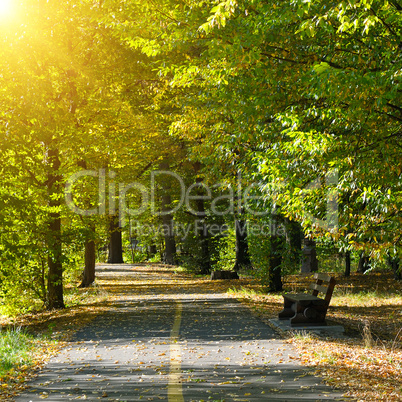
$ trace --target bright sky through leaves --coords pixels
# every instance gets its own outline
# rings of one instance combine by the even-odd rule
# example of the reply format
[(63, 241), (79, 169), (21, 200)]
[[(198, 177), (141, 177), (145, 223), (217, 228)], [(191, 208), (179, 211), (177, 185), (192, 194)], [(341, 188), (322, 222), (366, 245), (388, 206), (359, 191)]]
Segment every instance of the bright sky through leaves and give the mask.
[(11, 0), (0, 0), (0, 17), (4, 17), (3, 18), (11, 14), (13, 10), (13, 5)]

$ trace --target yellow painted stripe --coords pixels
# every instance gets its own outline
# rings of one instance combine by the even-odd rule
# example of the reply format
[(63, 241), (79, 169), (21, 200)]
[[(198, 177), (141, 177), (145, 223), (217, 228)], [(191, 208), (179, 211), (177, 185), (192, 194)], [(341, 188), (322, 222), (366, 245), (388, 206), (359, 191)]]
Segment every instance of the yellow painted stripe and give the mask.
[(168, 402), (184, 402), (182, 391), (181, 361), (181, 349), (179, 344), (177, 344), (179, 333), (181, 321), (182, 313), (182, 304), (179, 300), (176, 305), (174, 323), (171, 331), (170, 338), (170, 369), (169, 373), (168, 394)]

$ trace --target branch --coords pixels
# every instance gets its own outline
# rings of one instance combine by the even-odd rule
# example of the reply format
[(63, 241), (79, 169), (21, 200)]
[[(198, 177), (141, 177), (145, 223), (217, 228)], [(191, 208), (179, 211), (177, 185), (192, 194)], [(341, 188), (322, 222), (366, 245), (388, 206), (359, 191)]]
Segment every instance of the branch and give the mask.
[(321, 62), (325, 62), (326, 63), (332, 67), (334, 68), (343, 70), (344, 69), (348, 67), (342, 67), (342, 66), (331, 61), (329, 61), (324, 58), (320, 59)]
[(392, 104), (389, 102), (388, 101), (386, 105), (396, 110), (397, 110), (402, 113), (402, 108)]
[(277, 56), (263, 52), (260, 53), (260, 54), (269, 58), (276, 59), (274, 60), (284, 61), (295, 64), (307, 64), (307, 62), (299, 61), (294, 60)]
[(389, 113), (377, 111), (377, 113), (385, 115), (391, 118), (392, 119), (396, 120), (400, 122), (402, 122), (402, 118), (399, 118)]
[(385, 141), (394, 137), (397, 137), (402, 135), (402, 131), (400, 130), (398, 130), (398, 131), (378, 140), (377, 142), (374, 142), (365, 146), (360, 146), (362, 147), (357, 148), (358, 151), (365, 150), (367, 151), (372, 149), (375, 146)]
[(159, 7), (155, 4), (153, 0), (150, 0), (150, 2), (154, 7), (156, 12), (171, 20), (180, 25), (189, 26), (189, 24), (181, 21), (177, 20), (169, 15), (161, 11)]
[(377, 15), (376, 11), (372, 8), (371, 9), (371, 13), (381, 21), (383, 25), (387, 28), (390, 33), (396, 37), (398, 37), (398, 36), (394, 30), (389, 26), (387, 22), (383, 20), (383, 18)]
[(402, 11), (402, 7), (398, 4), (396, 0), (389, 0), (389, 4), (390, 3), (397, 9), (395, 10)]

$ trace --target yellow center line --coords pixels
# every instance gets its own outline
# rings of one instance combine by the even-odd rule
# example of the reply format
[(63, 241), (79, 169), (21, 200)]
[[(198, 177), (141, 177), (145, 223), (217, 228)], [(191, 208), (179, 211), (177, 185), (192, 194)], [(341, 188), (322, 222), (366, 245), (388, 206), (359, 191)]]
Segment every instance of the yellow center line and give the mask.
[(179, 300), (176, 305), (175, 313), (175, 317), (173, 325), (170, 336), (170, 366), (168, 388), (168, 402), (184, 402), (182, 391), (181, 361), (181, 349), (179, 344), (177, 344), (179, 333), (181, 321), (182, 313), (182, 304)]

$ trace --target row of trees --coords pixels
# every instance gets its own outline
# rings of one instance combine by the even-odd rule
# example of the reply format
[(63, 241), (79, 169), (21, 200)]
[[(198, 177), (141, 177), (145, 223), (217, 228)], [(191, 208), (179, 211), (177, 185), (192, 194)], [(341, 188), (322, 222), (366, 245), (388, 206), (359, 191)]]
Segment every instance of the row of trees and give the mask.
[(205, 273), (220, 265), (228, 252), (236, 269), (254, 263), (273, 291), (281, 288), (281, 267), (298, 265), (302, 233), (347, 255), (358, 253), (365, 258), (389, 260), (395, 271), (400, 273), (401, 233), (401, 92), (400, 88), (402, 8), (397, 2), (368, 0), (333, 2), (325, 0), (280, 2), (271, 0), (183, 1), (153, 0), (148, 2), (115, 0), (64, 2), (26, 0), (1, 28), (0, 61), (2, 88), (0, 93), (1, 223), (1, 289), (6, 298), (22, 289), (33, 289), (49, 308), (63, 308), (63, 275), (85, 254), (86, 269), (82, 287), (93, 282), (96, 246), (111, 240), (110, 262), (121, 261), (121, 228), (152, 249), (162, 239), (165, 262), (176, 263), (179, 254)]
[[(85, 169), (107, 169), (123, 175), (139, 175), (157, 155), (154, 142), (159, 134), (147, 116), (148, 98), (152, 96), (154, 75), (149, 69), (147, 57), (124, 46), (100, 20), (104, 12), (100, 4), (89, 2), (68, 2), (26, 1), (2, 27), (1, 56), (2, 88), (0, 101), (2, 126), (1, 145), (2, 231), (1, 236), (2, 288), (8, 297), (20, 291), (19, 284), (24, 283), (26, 288), (32, 288), (50, 309), (63, 307), (63, 268), (73, 264), (77, 253), (86, 243), (88, 258), (97, 236), (93, 231), (103, 215), (96, 217), (73, 214), (65, 204), (64, 189), (67, 179), (76, 172)], [(86, 205), (95, 203), (90, 181), (81, 185), (81, 192), (75, 203)]]
[[(119, 29), (130, 45), (145, 52), (158, 63), (160, 73), (168, 82), (164, 100), (176, 108), (169, 128), (170, 134), (186, 141), (192, 159), (202, 162), (209, 182), (224, 180), (232, 186), (238, 170), (247, 184), (254, 183), (263, 200), (256, 201), (254, 210), (272, 211), (271, 221), (286, 220), (300, 223), (306, 235), (331, 244), (346, 255), (347, 264), (351, 252), (361, 253), (361, 270), (368, 259), (388, 259), (398, 275), (401, 237), (401, 165), (399, 156), (401, 147), (400, 60), (401, 7), (397, 1), (292, 1), (287, 3), (272, 1), (228, 1), (219, 2), (157, 2), (145, 7), (139, 18), (147, 24), (147, 36), (137, 30), (137, 24), (127, 23), (116, 10), (116, 19), (123, 25)], [(274, 257), (283, 247), (273, 233), (270, 248)], [(271, 268), (274, 272), (279, 259), (273, 258)], [(273, 282), (269, 287), (278, 288)]]

